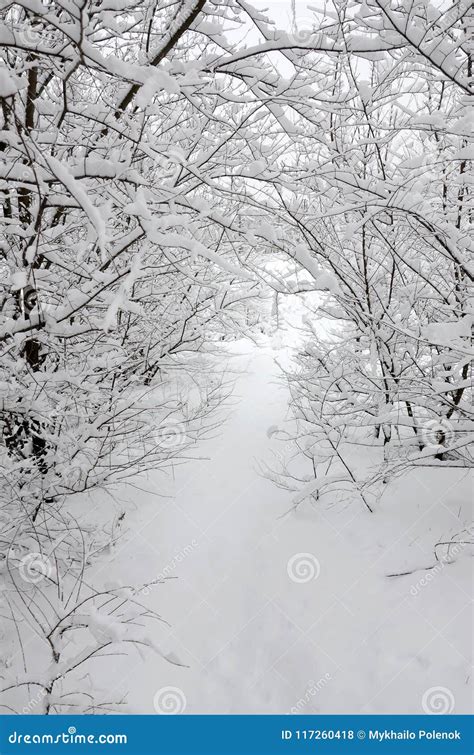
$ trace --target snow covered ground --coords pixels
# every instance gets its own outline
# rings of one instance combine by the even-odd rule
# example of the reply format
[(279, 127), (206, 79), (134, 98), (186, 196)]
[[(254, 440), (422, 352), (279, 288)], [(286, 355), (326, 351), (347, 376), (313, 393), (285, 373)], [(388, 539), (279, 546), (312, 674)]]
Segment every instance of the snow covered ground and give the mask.
[[(469, 517), (470, 481), (464, 470), (410, 472), (389, 486), (376, 513), (370, 514), (357, 502), (326, 508), (305, 503), (291, 513), (291, 495), (260, 475), (258, 468), (281, 445), (267, 430), (286, 421), (287, 395), (274, 360), (282, 354), (268, 342), (256, 346), (242, 341), (232, 347), (235, 367), (240, 370), (233, 411), (219, 435), (199, 446), (200, 458), (176, 469), (173, 490), (163, 490), (163, 477), (151, 475), (142, 488), (122, 493), (135, 508), (128, 516), (129, 533), (99, 570), (103, 578), (144, 584), (165, 576), (164, 583), (151, 586), (142, 599), (168, 622), (156, 627), (153, 640), (185, 666), (172, 665), (158, 656), (124, 656), (107, 665), (107, 697), (126, 695), (128, 711), (138, 713), (171, 712), (198, 713), (372, 713), (469, 712), (472, 699), (470, 669), (472, 618), (470, 609), (471, 573), (468, 546), (457, 546), (453, 563), (436, 563), (432, 546), (460, 531)], [(414, 572), (398, 578), (386, 575), (402, 572)]]
[[(0, 468), (0, 710), (27, 713), (115, 712), (121, 698), (137, 713), (466, 712), (470, 707), (472, 556), (473, 529), (469, 529), (473, 424), (470, 376), (472, 310), (471, 207), (467, 165), (472, 156), (467, 101), (470, 46), (464, 3), (398, 3), (321, 3), (317, 9), (295, 0), (257, 0), (258, 10), (241, 1), (142, 4), (86, 1), (65, 23), (65, 5), (27, 1), (3, 19), (9, 42), (0, 60), (3, 230), (0, 252)], [(319, 485), (303, 453), (291, 461), (304, 496), (261, 474), (292, 433), (288, 393), (278, 369), (299, 337), (305, 345), (295, 361), (300, 371), (291, 384), (293, 410), (300, 423), (299, 442), (315, 447), (314, 466), (326, 463), (333, 498), (309, 499)], [(383, 495), (371, 512), (351, 493), (369, 466), (377, 473)], [(220, 367), (227, 361), (237, 380), (226, 418)], [(399, 471), (407, 458), (405, 473), (392, 480), (382, 464), (382, 435)], [(356, 485), (348, 476), (340, 448), (354, 466)], [(336, 486), (345, 486), (345, 500), (336, 500)]]

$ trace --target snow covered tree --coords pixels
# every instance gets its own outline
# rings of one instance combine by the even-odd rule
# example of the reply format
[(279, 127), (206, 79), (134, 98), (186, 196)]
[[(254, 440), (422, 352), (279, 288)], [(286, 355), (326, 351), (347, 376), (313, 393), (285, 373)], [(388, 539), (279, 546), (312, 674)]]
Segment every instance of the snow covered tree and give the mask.
[[(473, 425), (470, 382), (472, 350), (472, 268), (468, 251), (472, 248), (472, 195), (469, 184), (472, 128), (467, 111), (472, 82), (472, 8), (460, 1), (444, 11), (426, 2), (391, 3), (377, 2), (334, 2), (326, 15), (314, 12), (314, 25), (290, 36), (262, 22), (261, 29), (266, 41), (233, 56), (228, 65), (278, 52), (294, 70), (285, 111), (289, 115), (285, 129), (292, 148), (286, 149), (272, 199), (277, 204), (279, 255), (291, 261), (284, 278), (277, 272), (272, 283), (281, 294), (301, 292), (307, 305), (307, 344), (289, 378), (298, 425), (298, 448), (310, 461), (313, 472), (304, 479), (305, 496), (358, 491), (370, 509), (368, 486), (412, 465), (471, 465)], [(371, 473), (362, 470), (368, 446), (374, 446)], [(303, 293), (325, 290), (327, 294)]]
[[(14, 597), (11, 618), (20, 624), (20, 644), (27, 627), (51, 644), (52, 618), (43, 611), (49, 600), (56, 618), (70, 616), (72, 593), (62, 583), (73, 574), (81, 585), (86, 555), (95, 545), (86, 496), (80, 497), (81, 517), (75, 517), (71, 496), (118, 483), (151, 468), (168, 468), (175, 460), (185, 459), (202, 433), (215, 426), (215, 412), (229, 391), (213, 360), (213, 350), (227, 334), (244, 328), (253, 300), (260, 297), (260, 280), (245, 270), (245, 261), (256, 252), (248, 240), (244, 178), (263, 170), (257, 159), (261, 137), (251, 125), (259, 119), (263, 94), (250, 75), (230, 76), (213, 70), (213, 63), (230, 49), (221, 33), (224, 23), (236, 24), (237, 5), (205, 6), (202, 0), (175, 5), (91, 0), (80, 6), (54, 3), (7, 3), (0, 12), (1, 196), (3, 239), (0, 251), (0, 455), (2, 468), (0, 548), (5, 591)], [(21, 568), (29, 557), (48, 565), (49, 577), (39, 588), (35, 579), (28, 581), (30, 615), (19, 620), (24, 602)], [(97, 592), (89, 589), (91, 604)]]
[[(205, 380), (196, 403), (159, 399), (157, 388), (164, 390), (170, 373), (181, 369), (180, 353), (201, 350), (207, 342), (218, 339), (234, 320), (243, 317), (250, 298), (258, 293), (258, 284), (231, 261), (238, 261), (243, 223), (239, 223), (232, 177), (252, 154), (252, 132), (244, 130), (256, 107), (232, 109), (238, 90), (228, 97), (223, 75), (209, 73), (209, 63), (216, 55), (219, 27), (206, 21), (202, 2), (186, 3), (178, 11), (153, 5), (88, 3), (80, 10), (47, 3), (36, 7), (12, 3), (2, 11), (3, 56), (0, 72), (2, 112), (2, 202), (5, 239), (1, 252), (2, 278), (2, 460), (10, 475), (8, 498), (20, 498), (34, 518), (43, 503), (168, 461), (171, 447), (152, 441), (161, 425), (184, 424), (183, 438), (195, 439), (198, 427), (218, 398), (216, 388)], [(224, 17), (230, 12), (223, 6), (216, 15)]]

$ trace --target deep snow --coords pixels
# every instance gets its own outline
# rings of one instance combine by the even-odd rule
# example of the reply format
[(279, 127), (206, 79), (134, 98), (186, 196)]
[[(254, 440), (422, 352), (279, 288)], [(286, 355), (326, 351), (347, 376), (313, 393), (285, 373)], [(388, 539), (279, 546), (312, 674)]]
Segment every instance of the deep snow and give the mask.
[[(472, 705), (469, 665), (472, 624), (470, 608), (471, 576), (468, 547), (459, 548), (455, 561), (427, 571), (426, 567), (436, 565), (432, 545), (451, 536), (466, 526), (470, 496), (469, 476), (458, 470), (410, 472), (390, 485), (376, 513), (371, 515), (357, 502), (331, 506), (303, 504), (291, 512), (291, 494), (277, 488), (257, 470), (281, 445), (268, 429), (285, 424), (288, 398), (273, 360), (282, 354), (268, 344), (253, 347), (246, 342), (233, 345), (235, 367), (240, 369), (233, 412), (216, 437), (199, 447), (199, 455), (207, 457), (176, 468), (173, 487), (163, 499), (163, 477), (152, 474), (141, 489), (122, 491), (134, 509), (128, 516), (129, 534), (99, 571), (106, 578), (145, 584), (163, 575), (166, 583), (150, 587), (147, 596), (140, 596), (170, 624), (155, 628), (153, 639), (187, 666), (179, 667), (147, 653), (145, 661), (133, 653), (108, 663), (104, 688), (108, 700), (126, 693), (129, 712), (152, 713), (162, 710), (160, 690), (171, 687), (168, 710), (189, 713), (419, 713), (440, 703), (445, 712), (468, 713)], [(288, 576), (296, 554), (305, 554), (315, 578), (296, 582)], [(415, 573), (395, 579), (386, 575), (415, 569)], [(303, 564), (295, 576), (303, 580), (310, 575)]]

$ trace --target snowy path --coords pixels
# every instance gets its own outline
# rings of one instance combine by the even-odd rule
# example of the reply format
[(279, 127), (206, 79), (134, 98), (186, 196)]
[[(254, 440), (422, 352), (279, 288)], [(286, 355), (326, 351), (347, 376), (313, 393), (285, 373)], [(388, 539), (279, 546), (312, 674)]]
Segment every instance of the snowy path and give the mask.
[[(174, 578), (152, 588), (145, 601), (168, 622), (153, 638), (189, 667), (181, 668), (147, 655), (145, 664), (136, 655), (116, 665), (115, 689), (127, 692), (131, 712), (154, 713), (153, 698), (160, 688), (172, 686), (182, 691), (187, 713), (262, 713), (297, 712), (422, 712), (421, 701), (425, 691), (438, 685), (450, 689), (458, 713), (470, 707), (466, 671), (470, 640), (466, 588), (469, 578), (467, 558), (438, 573), (435, 583), (413, 593), (413, 586), (426, 572), (398, 580), (388, 580), (385, 575), (393, 569), (433, 563), (432, 544), (436, 537), (458, 526), (459, 501), (467, 495), (452, 478), (438, 478), (430, 491), (427, 482), (412, 478), (397, 486), (384, 509), (371, 516), (356, 504), (328, 510), (302, 505), (295, 514), (281, 517), (291, 507), (291, 496), (257, 474), (257, 460), (269, 460), (278, 443), (267, 436), (267, 428), (284, 422), (287, 408), (286, 390), (277, 384), (273, 350), (246, 346), (248, 354), (237, 357), (244, 373), (237, 383), (238, 404), (219, 436), (198, 449), (210, 460), (192, 462), (176, 471), (176, 498), (163, 501), (141, 495), (128, 545), (116, 556), (116, 564), (126, 564), (126, 578), (150, 583), (160, 572)], [(293, 581), (288, 574), (288, 560), (301, 552), (318, 559), (320, 574), (306, 582)]]

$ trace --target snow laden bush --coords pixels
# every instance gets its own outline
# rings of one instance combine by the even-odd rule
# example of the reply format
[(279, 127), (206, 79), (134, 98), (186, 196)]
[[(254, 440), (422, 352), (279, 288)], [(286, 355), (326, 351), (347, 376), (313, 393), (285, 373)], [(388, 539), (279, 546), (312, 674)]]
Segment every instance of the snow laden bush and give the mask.
[[(216, 62), (231, 49), (222, 33), (224, 25), (238, 26), (238, 4), (207, 5), (201, 0), (170, 6), (161, 4), (88, 0), (80, 5), (49, 2), (4, 4), (0, 13), (1, 197), (3, 231), (0, 252), (0, 462), (2, 467), (0, 556), (5, 590), (26, 670), (31, 667), (25, 637), (38, 632), (59, 664), (56, 641), (67, 632), (88, 561), (87, 552), (98, 549), (84, 492), (112, 485), (151, 468), (164, 468), (186, 456), (202, 434), (216, 424), (215, 412), (227, 395), (225, 379), (217, 373), (211, 352), (228, 334), (245, 329), (260, 295), (260, 282), (245, 266), (258, 251), (258, 211), (246, 222), (246, 178), (265, 171), (257, 159), (263, 150), (261, 133), (253, 124), (260, 118), (265, 85), (244, 71), (230, 75), (213, 69)], [(127, 600), (126, 593), (105, 595), (88, 587), (89, 608), (100, 611)], [(31, 559), (34, 573), (43, 562), (48, 565), (45, 580), (30, 580), (25, 596), (21, 573)], [(42, 687), (54, 696), (53, 676)], [(78, 499), (82, 511), (79, 517), (72, 501)], [(59, 703), (47, 708), (59, 712)]]
[(9, 712), (26, 714), (105, 713), (118, 711), (126, 701), (114, 689), (98, 690), (94, 672), (95, 665), (102, 664), (107, 668), (122, 655), (133, 650), (143, 659), (145, 652), (159, 653), (167, 662), (180, 663), (172, 656), (161, 649), (154, 638), (156, 623), (164, 620), (142, 603), (140, 593), (134, 585), (112, 584), (102, 578), (102, 586), (97, 586), (97, 576), (104, 553), (113, 547), (120, 534), (120, 521), (113, 522), (109, 531), (96, 531), (84, 521), (61, 512), (51, 512), (47, 522), (23, 527), (21, 533), (12, 540), (6, 567), (8, 577), (3, 592), (2, 616), (10, 619), (17, 632), (6, 634), (2, 640), (2, 706)]
[(284, 154), (273, 197), (279, 196), (277, 235), (286, 254), (286, 274), (273, 283), (278, 292), (300, 293), (306, 308), (303, 330), (306, 342), (288, 376), (297, 428), (294, 433), (298, 449), (310, 462), (310, 473), (301, 481), (294, 465), (275, 471), (273, 480), (298, 491), (294, 505), (306, 498), (361, 498), (370, 510), (388, 477), (415, 466), (472, 466), (473, 417), (471, 379), (473, 303), (472, 228), (472, 121), (467, 108), (472, 85), (472, 7), (460, 1), (445, 8), (428, 2), (369, 2), (334, 2), (326, 16), (314, 12), (312, 30), (297, 44), (285, 45), (286, 36), (261, 25), (267, 41), (247, 52), (255, 60), (261, 60), (268, 51), (279, 52), (293, 68), (293, 114), (285, 129), (293, 148)]
[(227, 101), (212, 78), (203, 72), (210, 39), (189, 28), (196, 25), (203, 2), (184, 6), (176, 16), (158, 7), (89, 3), (80, 10), (49, 4), (28, 10), (14, 4), (3, 12), (2, 39), (6, 42), (1, 69), (3, 118), (2, 145), (3, 218), (1, 339), (2, 347), (2, 462), (8, 474), (8, 500), (17, 499), (34, 519), (45, 502), (118, 479), (168, 460), (170, 448), (149, 441), (162, 424), (191, 423), (190, 438), (197, 434), (200, 421), (217, 401), (216, 389), (202, 384), (202, 399), (192, 410), (181, 399), (159, 398), (171, 371), (183, 369), (183, 352), (202, 350), (207, 340), (222, 336), (235, 314), (241, 317), (255, 284), (230, 261), (240, 234), (223, 212), (231, 209), (230, 178), (222, 186), (222, 198), (216, 181), (223, 160), (215, 154), (239, 131), (238, 115), (227, 124)]

